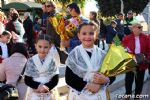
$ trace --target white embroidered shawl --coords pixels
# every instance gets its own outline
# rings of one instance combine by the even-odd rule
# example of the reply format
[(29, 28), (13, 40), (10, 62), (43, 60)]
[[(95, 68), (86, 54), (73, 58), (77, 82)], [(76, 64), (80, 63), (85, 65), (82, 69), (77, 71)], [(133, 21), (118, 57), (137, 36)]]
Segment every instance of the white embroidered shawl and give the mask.
[(26, 66), (25, 75), (30, 76), (34, 78), (34, 77), (49, 76), (53, 77), (54, 75), (59, 74), (59, 72), (58, 67), (57, 67), (55, 62), (52, 57), (50, 53), (45, 57), (45, 59), (43, 65), (42, 64), (40, 59), (38, 55), (39, 54), (37, 54), (32, 57), (27, 61)]
[(74, 50), (73, 49), (70, 53), (66, 61), (66, 64), (73, 72), (74, 73), (80, 77), (84, 79), (84, 81), (88, 81), (86, 82), (92, 81), (93, 77), (93, 73), (98, 71), (100, 68), (102, 62), (105, 55), (105, 54), (101, 49), (96, 46), (93, 47), (93, 50), (91, 58), (89, 56), (86, 51), (81, 44), (80, 46), (77, 46)]

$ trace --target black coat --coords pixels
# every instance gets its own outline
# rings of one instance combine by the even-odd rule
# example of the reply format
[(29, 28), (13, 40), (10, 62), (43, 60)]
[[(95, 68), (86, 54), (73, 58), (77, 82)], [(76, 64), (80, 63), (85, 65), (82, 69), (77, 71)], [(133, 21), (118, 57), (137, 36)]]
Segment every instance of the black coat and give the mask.
[[(11, 54), (11, 45), (9, 44), (7, 44), (8, 52), (8, 56), (12, 55)], [(2, 55), (2, 49), (0, 45), (0, 55)]]
[(25, 36), (28, 40), (32, 40), (34, 36), (33, 35), (33, 23), (31, 19), (30, 18), (29, 16), (25, 21), (24, 19), (23, 26), (25, 30), (25, 35), (24, 38)]

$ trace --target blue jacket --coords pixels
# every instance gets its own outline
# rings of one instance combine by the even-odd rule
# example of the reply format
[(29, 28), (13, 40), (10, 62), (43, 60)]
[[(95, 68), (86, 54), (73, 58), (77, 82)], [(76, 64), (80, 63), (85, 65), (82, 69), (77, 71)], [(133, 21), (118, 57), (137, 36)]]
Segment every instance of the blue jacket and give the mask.
[(106, 27), (107, 32), (106, 35), (106, 42), (107, 44), (111, 44), (113, 40), (113, 39), (117, 33), (116, 29), (114, 28), (110, 25), (109, 25), (107, 26)]

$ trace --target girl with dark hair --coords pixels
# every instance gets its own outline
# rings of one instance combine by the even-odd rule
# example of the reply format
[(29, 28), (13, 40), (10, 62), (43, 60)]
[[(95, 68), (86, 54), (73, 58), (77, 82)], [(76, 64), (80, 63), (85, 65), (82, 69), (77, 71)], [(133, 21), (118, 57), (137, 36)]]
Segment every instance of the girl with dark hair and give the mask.
[(14, 86), (18, 89), (19, 95), (19, 100), (24, 100), (24, 98), (27, 87), (24, 82), (22, 78), (18, 83), (18, 81), (19, 77), (24, 67), (27, 60), (28, 55), (27, 50), (24, 44), (22, 43), (15, 43), (13, 49), (12, 47), (12, 51), (13, 51), (11, 56), (8, 58), (4, 59), (2, 63), (0, 65), (0, 81), (5, 81), (6, 79), (6, 84), (10, 84)]
[(21, 53), (23, 55), (27, 58), (29, 57), (26, 46), (24, 43), (15, 43), (13, 47), (11, 48), (13, 48), (11, 52), (11, 54), (13, 54), (17, 52), (17, 53)]
[(79, 26), (78, 35), (78, 37), (81, 42), (81, 45), (77, 46), (70, 52), (66, 61), (66, 71), (65, 76), (66, 82), (69, 86), (70, 87), (69, 98), (68, 100), (107, 100), (106, 91), (106, 84), (109, 83), (109, 78), (100, 73), (98, 73), (98, 69), (99, 70), (103, 60), (105, 54), (101, 49), (94, 45), (94, 43), (96, 32), (96, 28), (95, 24), (91, 23), (84, 23)]
[(26, 62), (25, 77), (25, 82), (28, 87), (27, 91), (26, 100), (58, 100), (56, 90), (54, 89), (58, 82), (59, 77), (59, 73), (58, 68), (54, 59), (52, 55), (49, 51), (52, 45), (52, 43), (49, 36), (45, 34), (40, 34), (38, 38), (35, 45), (37, 52), (37, 54), (28, 59), (27, 64)]

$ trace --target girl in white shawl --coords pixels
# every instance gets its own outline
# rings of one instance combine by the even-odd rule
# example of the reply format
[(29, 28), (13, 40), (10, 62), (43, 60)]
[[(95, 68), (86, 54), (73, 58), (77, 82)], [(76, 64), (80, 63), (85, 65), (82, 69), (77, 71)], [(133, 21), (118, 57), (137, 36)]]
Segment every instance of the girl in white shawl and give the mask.
[(26, 100), (58, 100), (55, 95), (56, 95), (54, 89), (55, 91), (54, 87), (57, 85), (59, 77), (58, 67), (57, 66), (54, 59), (53, 60), (52, 56), (49, 51), (51, 47), (51, 43), (50, 38), (48, 35), (42, 34), (40, 35), (39, 36), (37, 42), (35, 45), (37, 52), (37, 54), (32, 57), (27, 61), (25, 73), (25, 82), (28, 87), (29, 87), (26, 94)]
[(109, 83), (109, 78), (105, 76), (102, 74), (98, 73), (98, 69), (99, 70), (105, 54), (101, 49), (94, 45), (94, 43), (96, 32), (96, 25), (92, 23), (84, 23), (79, 26), (78, 37), (81, 42), (81, 44), (71, 51), (66, 61), (66, 66), (67, 64), (65, 78), (66, 78), (66, 82), (69, 86), (70, 87), (69, 98), (67, 99), (72, 100), (107, 100), (106, 91), (106, 84)]

